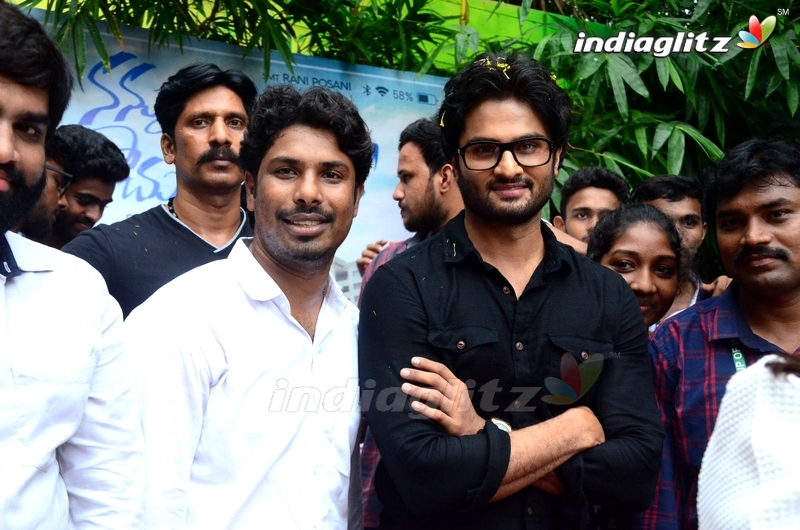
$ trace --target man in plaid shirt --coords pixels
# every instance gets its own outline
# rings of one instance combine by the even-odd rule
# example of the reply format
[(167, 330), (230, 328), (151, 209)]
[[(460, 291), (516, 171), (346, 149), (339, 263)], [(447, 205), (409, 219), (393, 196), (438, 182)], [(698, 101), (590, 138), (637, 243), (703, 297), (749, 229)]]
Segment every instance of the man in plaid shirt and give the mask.
[(733, 282), (723, 295), (696, 304), (661, 325), (652, 338), (649, 348), (654, 369), (655, 388), (666, 435), (660, 479), (653, 506), (643, 514), (642, 529), (697, 529), (696, 495), (698, 474), (703, 454), (715, 424), (719, 406), (727, 383), (733, 374), (752, 364), (765, 354), (776, 351), (800, 354), (800, 146), (789, 142), (750, 140), (732, 149), (706, 178), (706, 202), (711, 226), (716, 228), (716, 237), (722, 261)]

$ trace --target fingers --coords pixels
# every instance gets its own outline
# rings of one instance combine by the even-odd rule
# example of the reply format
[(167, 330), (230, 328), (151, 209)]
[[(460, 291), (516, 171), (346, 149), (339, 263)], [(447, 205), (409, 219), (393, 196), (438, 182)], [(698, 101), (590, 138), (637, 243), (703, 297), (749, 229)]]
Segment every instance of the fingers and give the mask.
[(429, 403), (433, 407), (447, 411), (452, 404), (442, 393), (434, 389), (418, 387), (409, 383), (404, 383), (401, 387), (402, 391), (409, 396), (417, 399), (423, 402)]
[(437, 362), (421, 357), (412, 357), (411, 362), (417, 369), (437, 374), (447, 381), (455, 380), (460, 382), (448, 367), (441, 363)]

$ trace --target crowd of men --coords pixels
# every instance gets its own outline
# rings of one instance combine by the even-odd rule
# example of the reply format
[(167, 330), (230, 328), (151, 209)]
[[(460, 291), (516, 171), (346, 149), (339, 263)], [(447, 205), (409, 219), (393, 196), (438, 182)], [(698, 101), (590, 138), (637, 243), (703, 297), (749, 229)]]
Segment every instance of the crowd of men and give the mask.
[[(111, 225), (95, 225), (129, 170), (122, 152), (107, 138), (82, 126), (59, 124), (70, 99), (72, 79), (63, 56), (38, 22), (0, 0), (0, 475), (0, 528), (121, 528), (646, 529), (698, 528), (698, 483), (717, 493), (725, 470), (703, 475), (703, 459), (730, 378), (774, 353), (800, 354), (800, 145), (782, 141), (749, 140), (732, 149), (698, 181), (677, 176), (654, 176), (631, 192), (623, 177), (603, 168), (583, 168), (568, 178), (553, 225), (541, 217), (569, 147), (570, 100), (544, 67), (525, 56), (486, 53), (447, 82), (438, 115), (413, 122), (400, 134), (395, 198), (411, 238), (397, 243), (379, 241), (364, 250), (360, 310), (346, 300), (330, 273), (335, 253), (350, 231), (372, 164), (374, 146), (367, 126), (352, 101), (331, 89), (270, 86), (260, 93), (242, 72), (202, 63), (183, 67), (162, 84), (155, 105), (165, 163), (175, 165), (177, 193), (168, 203)], [(710, 228), (727, 275), (708, 285), (690, 270), (664, 318), (647, 331), (635, 293), (619, 274), (585, 259), (586, 241), (598, 218), (628, 202), (648, 203), (674, 220), (689, 267)], [(797, 500), (797, 486), (768, 493), (773, 502)]]

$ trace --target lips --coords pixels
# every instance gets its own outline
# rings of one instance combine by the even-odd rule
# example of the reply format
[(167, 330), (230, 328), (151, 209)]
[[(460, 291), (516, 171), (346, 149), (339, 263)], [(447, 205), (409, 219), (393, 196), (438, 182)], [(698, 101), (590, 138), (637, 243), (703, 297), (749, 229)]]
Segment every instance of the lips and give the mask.
[(527, 193), (529, 186), (523, 183), (513, 183), (509, 184), (493, 184), (490, 189), (502, 198), (509, 198), (507, 199), (517, 198)]
[(309, 213), (307, 214), (293, 214), (282, 219), (288, 225), (290, 232), (300, 237), (312, 237), (318, 235), (323, 231), (328, 220), (324, 215)]

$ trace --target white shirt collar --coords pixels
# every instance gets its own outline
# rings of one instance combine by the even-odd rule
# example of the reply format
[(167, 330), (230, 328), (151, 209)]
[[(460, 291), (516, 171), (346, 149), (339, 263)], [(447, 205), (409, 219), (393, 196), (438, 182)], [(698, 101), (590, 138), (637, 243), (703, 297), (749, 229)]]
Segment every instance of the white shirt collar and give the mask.
[(17, 265), (22, 272), (37, 272), (50, 271), (54, 270), (52, 260), (48, 259), (49, 252), (58, 252), (45, 246), (27, 239), (20, 235), (9, 231), (5, 233), (5, 236)]

